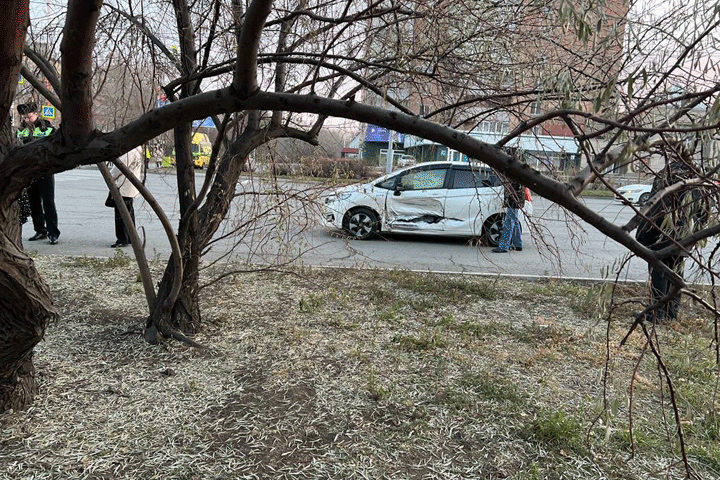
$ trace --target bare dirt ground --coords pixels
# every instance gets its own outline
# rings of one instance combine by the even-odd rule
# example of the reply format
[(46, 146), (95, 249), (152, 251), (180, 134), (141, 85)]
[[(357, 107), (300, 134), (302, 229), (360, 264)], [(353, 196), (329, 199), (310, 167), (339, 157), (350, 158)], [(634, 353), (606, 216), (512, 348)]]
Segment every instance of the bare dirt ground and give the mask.
[[(152, 347), (140, 335), (146, 309), (136, 267), (123, 255), (110, 259), (39, 257), (35, 259), (63, 313), (36, 349), (35, 361), (41, 388), (31, 409), (0, 415), (0, 478), (5, 479), (521, 479), (619, 479), (686, 478), (666, 382), (640, 331), (620, 347), (645, 287), (621, 288), (614, 305), (601, 285), (518, 281), (461, 276), (418, 274), (401, 271), (304, 269), (283, 272), (257, 272), (232, 274), (202, 290), (205, 331), (194, 338), (208, 348), (198, 350), (172, 340)], [(679, 323), (659, 326), (654, 334), (674, 383), (689, 465), (699, 478), (720, 478), (720, 407), (712, 322), (688, 304)], [(607, 314), (613, 306), (613, 320), (608, 324)], [(218, 270), (204, 273), (208, 281)]]

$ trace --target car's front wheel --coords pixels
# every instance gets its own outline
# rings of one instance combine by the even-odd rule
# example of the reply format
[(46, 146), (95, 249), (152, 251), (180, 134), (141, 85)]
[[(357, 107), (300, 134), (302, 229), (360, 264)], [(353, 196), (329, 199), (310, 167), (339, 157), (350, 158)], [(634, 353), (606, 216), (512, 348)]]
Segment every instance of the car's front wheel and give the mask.
[(346, 232), (354, 238), (360, 240), (366, 240), (372, 238), (376, 233), (378, 229), (378, 217), (373, 211), (367, 208), (357, 208), (346, 213), (343, 222), (343, 227)]
[(488, 218), (483, 225), (483, 236), (485, 243), (489, 246), (494, 247), (498, 246), (501, 238), (504, 215), (502, 214), (496, 214)]
[(643, 205), (644, 205), (648, 202), (651, 197), (651, 194), (646, 192), (646, 193), (641, 194), (638, 200), (638, 204), (642, 206)]

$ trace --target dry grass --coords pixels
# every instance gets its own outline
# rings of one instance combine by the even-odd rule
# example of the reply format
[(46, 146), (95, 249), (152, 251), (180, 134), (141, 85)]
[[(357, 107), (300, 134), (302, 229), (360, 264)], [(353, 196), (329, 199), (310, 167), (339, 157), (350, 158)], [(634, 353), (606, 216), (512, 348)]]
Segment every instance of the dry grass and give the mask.
[[(51, 286), (64, 317), (50, 328), (34, 356), (42, 390), (30, 410), (0, 415), (0, 479), (238, 479), (242, 478), (411, 479), (617, 479), (684, 478), (666, 390), (661, 396), (656, 363), (646, 355), (635, 384), (634, 426), (637, 455), (629, 459), (628, 408), (630, 377), (644, 344), (636, 334), (625, 348), (617, 346), (629, 323), (627, 311), (618, 311), (610, 328), (609, 377), (603, 390), (607, 322), (597, 317), (606, 296), (598, 286), (557, 283), (530, 283), (469, 277), (354, 270), (296, 270), (289, 274), (257, 273), (234, 276), (203, 291), (204, 332), (195, 339), (210, 348), (198, 351), (173, 341), (152, 347), (129, 331), (143, 324), (144, 299), (134, 266), (122, 256), (112, 260), (37, 258), (37, 264)], [(657, 332), (678, 388), (691, 463), (702, 479), (720, 477), (720, 420), (709, 322), (686, 306), (683, 323), (661, 327)], [(642, 293), (630, 290), (622, 293), (627, 299)]]

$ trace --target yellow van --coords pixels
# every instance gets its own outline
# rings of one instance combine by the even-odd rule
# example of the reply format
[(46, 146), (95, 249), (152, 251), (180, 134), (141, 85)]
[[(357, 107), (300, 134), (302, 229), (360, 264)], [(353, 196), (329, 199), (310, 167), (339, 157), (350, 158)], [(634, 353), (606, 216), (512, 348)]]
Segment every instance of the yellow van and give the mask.
[(202, 133), (194, 133), (192, 139), (192, 143), (191, 145), (194, 164), (196, 168), (205, 168), (209, 162), (212, 150), (212, 144), (206, 134)]

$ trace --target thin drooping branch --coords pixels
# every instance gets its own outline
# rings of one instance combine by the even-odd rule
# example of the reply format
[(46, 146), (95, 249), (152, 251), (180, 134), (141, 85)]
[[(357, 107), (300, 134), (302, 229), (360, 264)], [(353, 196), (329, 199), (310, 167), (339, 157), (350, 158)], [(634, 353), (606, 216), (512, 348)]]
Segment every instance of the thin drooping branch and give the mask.
[[(129, 211), (116, 184), (113, 180), (111, 172), (104, 161), (97, 164), (115, 203), (120, 213), (127, 232), (129, 236), (141, 277), (149, 311), (152, 309), (156, 298), (153, 279), (149, 269), (147, 259), (136, 228)], [(113, 163), (116, 165), (123, 163), (113, 158)], [(129, 180), (134, 184), (133, 180)]]
[(674, 416), (676, 428), (675, 432), (678, 438), (682, 458), (685, 469), (688, 473), (692, 471), (687, 456), (687, 452), (683, 430), (682, 421), (677, 402), (677, 394), (672, 380), (672, 376), (668, 370), (663, 358), (645, 325), (642, 325), (643, 332), (649, 346), (658, 364), (658, 366), (667, 384)]
[(123, 10), (107, 3), (107, 7), (130, 21), (137, 29), (141, 31), (148, 40), (162, 52), (167, 59), (173, 63), (178, 72), (182, 73), (182, 67), (179, 61), (159, 38), (149, 29), (145, 23), (140, 21), (137, 17), (129, 14)]

